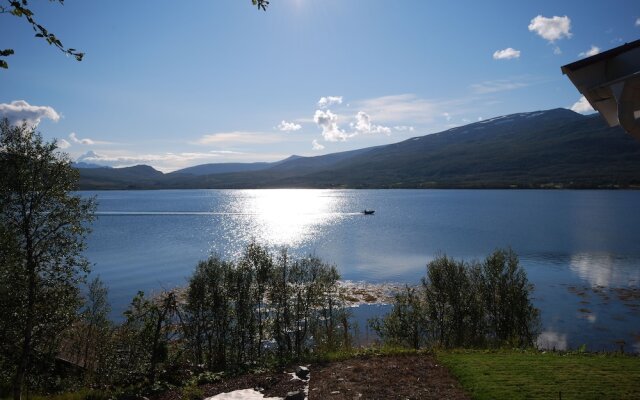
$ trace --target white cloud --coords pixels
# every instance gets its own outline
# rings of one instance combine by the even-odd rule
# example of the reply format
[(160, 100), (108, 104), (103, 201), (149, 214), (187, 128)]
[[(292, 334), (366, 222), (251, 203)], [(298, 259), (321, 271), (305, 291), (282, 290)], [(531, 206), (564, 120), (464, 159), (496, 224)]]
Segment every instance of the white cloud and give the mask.
[(591, 113), (595, 111), (590, 104), (586, 99), (585, 96), (581, 96), (579, 100), (570, 107), (571, 110), (578, 113), (586, 114)]
[(451, 121), (452, 117), (451, 116), (448, 112), (444, 112), (442, 115), (444, 116), (447, 121)]
[(444, 102), (433, 101), (417, 97), (415, 94), (403, 94), (399, 95), (392, 95), (358, 101), (355, 105), (358, 109), (364, 110), (376, 121), (385, 123), (391, 122), (408, 123), (431, 122), (436, 117), (442, 114), (441, 107)]
[(23, 100), (17, 100), (10, 103), (0, 103), (0, 118), (7, 118), (11, 124), (18, 124), (25, 120), (30, 126), (38, 126), (42, 119), (46, 118), (56, 122), (60, 119), (60, 115), (51, 107), (47, 106), (35, 106), (30, 104)]
[(599, 47), (592, 45), (590, 49), (587, 51), (579, 53), (579, 57), (590, 57), (600, 53), (601, 51)]
[(329, 110), (324, 111), (322, 110), (316, 110), (314, 116), (314, 122), (322, 128), (322, 132), (323, 138), (327, 141), (344, 141), (350, 136), (338, 127), (338, 115), (334, 114)]
[(325, 146), (321, 144), (315, 139), (312, 142), (312, 149), (316, 151), (324, 150)]
[(215, 145), (246, 144), (257, 144), (274, 143), (282, 141), (283, 137), (278, 134), (272, 134), (257, 132), (233, 131), (235, 132), (224, 132), (204, 135), (192, 144), (207, 145)]
[(562, 53), (562, 51), (559, 46), (555, 46), (553, 52), (554, 55), (561, 55)]
[(635, 22), (635, 26), (638, 27), (640, 27), (640, 18), (637, 18)]
[(76, 133), (75, 132), (71, 132), (68, 137), (69, 137), (72, 143), (74, 143), (84, 145), (109, 145), (114, 144), (113, 142), (103, 141), (96, 140), (88, 138), (78, 138)]
[(519, 58), (521, 53), (519, 50), (516, 50), (510, 47), (505, 49), (496, 51), (493, 54), (493, 59), (498, 60)]
[(329, 96), (325, 97), (321, 97), (317, 103), (318, 107), (322, 108), (326, 108), (334, 104), (342, 104), (343, 98), (342, 96)]
[(94, 145), (95, 143), (92, 139), (88, 138), (81, 139), (77, 138), (77, 136), (75, 132), (71, 132), (69, 135), (69, 137), (74, 143), (86, 145)]
[(280, 124), (277, 127), (280, 131), (289, 132), (300, 130), (302, 128), (301, 125), (297, 124), (293, 122), (288, 122), (284, 120), (282, 120)]
[(476, 84), (472, 84), (471, 88), (475, 93), (480, 94), (485, 94), (513, 90), (529, 86), (529, 83), (521, 81), (506, 79), (501, 80), (486, 81)]
[(573, 35), (570, 31), (571, 27), (571, 19), (567, 16), (554, 16), (550, 18), (544, 17), (541, 14), (532, 19), (528, 27), (529, 31), (537, 33), (538, 35), (552, 43), (563, 38), (569, 38)]
[(356, 119), (355, 123), (350, 124), (355, 130), (355, 134), (368, 134), (383, 133), (389, 135), (391, 134), (391, 130), (389, 127), (378, 125), (372, 124), (370, 116), (366, 113), (360, 110), (356, 115)]
[(57, 139), (57, 144), (58, 148), (62, 149), (66, 149), (70, 147), (72, 145), (67, 140), (63, 139), (59, 139), (58, 141)]

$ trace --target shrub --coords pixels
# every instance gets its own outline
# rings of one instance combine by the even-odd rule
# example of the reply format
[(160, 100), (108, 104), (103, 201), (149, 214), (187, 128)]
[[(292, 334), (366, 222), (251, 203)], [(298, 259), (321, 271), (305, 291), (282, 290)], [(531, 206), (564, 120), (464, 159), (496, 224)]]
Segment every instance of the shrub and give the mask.
[(426, 277), (422, 279), (422, 286), (418, 289), (406, 288), (405, 292), (396, 296), (393, 310), (384, 318), (371, 321), (371, 326), (385, 342), (418, 348), (427, 345), (449, 348), (512, 345), (527, 347), (533, 345), (538, 329), (539, 313), (529, 300), (532, 289), (514, 251), (508, 250), (495, 250), (482, 264), (454, 260), (446, 256), (439, 256), (428, 264)]

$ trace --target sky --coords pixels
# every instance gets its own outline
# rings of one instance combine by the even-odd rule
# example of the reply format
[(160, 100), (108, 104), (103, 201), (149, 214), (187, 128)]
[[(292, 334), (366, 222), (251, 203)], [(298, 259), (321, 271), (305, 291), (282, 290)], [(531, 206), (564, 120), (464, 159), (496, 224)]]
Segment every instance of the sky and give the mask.
[(569, 1), (295, 0), (272, 0), (266, 12), (257, 10), (249, 0), (195, 0), (183, 2), (158, 0), (66, 0), (63, 5), (43, 0), (29, 2), (37, 20), (66, 45), (87, 53), (81, 63), (36, 38), (26, 20), (0, 13), (0, 48), (14, 48), (15, 54), (6, 58), (10, 69), (0, 71), (0, 115), (13, 121), (28, 120), (49, 140), (58, 139), (58, 145), (75, 160), (118, 167), (145, 163), (165, 172), (203, 163), (275, 161), (294, 155), (312, 156), (392, 143), (497, 116), (562, 107), (585, 113), (593, 112), (559, 67), (640, 38), (640, 5), (637, 0)]

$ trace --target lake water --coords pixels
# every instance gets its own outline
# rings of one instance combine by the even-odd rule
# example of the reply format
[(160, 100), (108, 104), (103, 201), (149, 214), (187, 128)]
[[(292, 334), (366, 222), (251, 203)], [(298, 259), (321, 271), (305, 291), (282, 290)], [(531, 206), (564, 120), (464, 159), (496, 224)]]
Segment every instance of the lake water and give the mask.
[[(338, 267), (343, 279), (416, 284), (425, 273), (425, 265), (438, 254), (479, 261), (495, 249), (509, 246), (515, 250), (535, 287), (534, 304), (541, 309), (543, 332), (539, 339), (541, 345), (563, 349), (586, 345), (589, 350), (617, 349), (623, 340), (627, 351), (640, 351), (640, 191), (453, 190), (204, 190), (79, 192), (84, 196), (98, 196), (98, 217), (88, 241), (87, 257), (94, 264), (93, 271), (107, 283), (115, 315), (121, 313), (138, 289), (148, 292), (184, 284), (198, 262), (213, 253), (233, 259), (252, 238), (275, 249), (284, 246), (297, 255), (313, 253)], [(362, 316), (378, 312), (371, 306), (356, 312)], [(366, 216), (361, 213), (364, 208), (375, 209), (375, 216)]]

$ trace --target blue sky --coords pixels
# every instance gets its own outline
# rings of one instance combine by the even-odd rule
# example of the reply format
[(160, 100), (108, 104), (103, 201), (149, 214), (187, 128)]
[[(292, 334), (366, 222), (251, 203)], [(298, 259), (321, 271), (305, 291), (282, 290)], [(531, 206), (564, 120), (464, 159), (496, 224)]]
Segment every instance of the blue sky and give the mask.
[(596, 52), (606, 50), (640, 38), (640, 7), (636, 1), (546, 1), (272, 0), (267, 12), (257, 11), (249, 0), (191, 1), (93, 1), (66, 0), (63, 6), (45, 1), (29, 2), (39, 21), (67, 45), (86, 52), (85, 60), (77, 62), (35, 38), (26, 22), (10, 15), (0, 15), (1, 48), (14, 48), (9, 70), (0, 70), (0, 113), (13, 119), (26, 117), (35, 124), (47, 139), (57, 138), (71, 157), (112, 166), (148, 164), (165, 171), (202, 163), (272, 161), (294, 154), (316, 155), (390, 143), (505, 114), (561, 107), (571, 108), (581, 98), (559, 67)]

